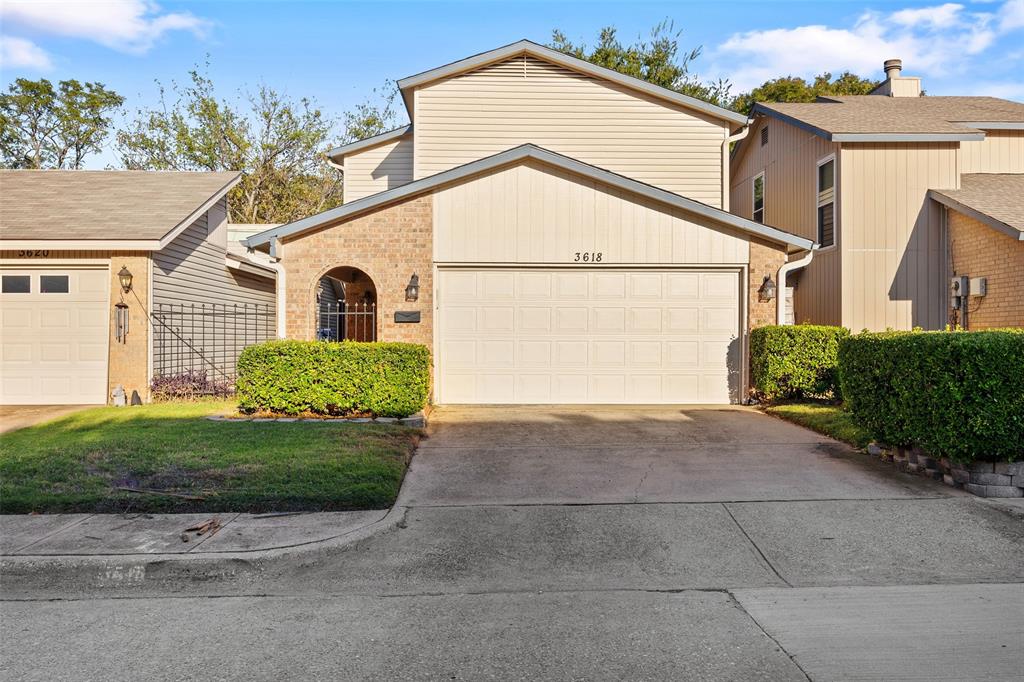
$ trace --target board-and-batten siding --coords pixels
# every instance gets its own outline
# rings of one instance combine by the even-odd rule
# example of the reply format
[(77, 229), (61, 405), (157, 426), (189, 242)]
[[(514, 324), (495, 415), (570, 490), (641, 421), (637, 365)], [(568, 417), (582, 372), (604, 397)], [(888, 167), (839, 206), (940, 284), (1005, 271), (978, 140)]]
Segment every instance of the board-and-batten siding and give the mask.
[(718, 207), (722, 206), (722, 146), (728, 124), (607, 82), (529, 57), (521, 56), (416, 89), (414, 112), (414, 178), (420, 179), (528, 142), (617, 173)]
[(909, 329), (918, 326), (928, 329), (942, 328), (946, 322), (945, 305), (947, 288), (944, 238), (941, 218), (942, 207), (926, 197), (929, 188), (958, 188), (957, 166), (958, 143), (898, 144), (872, 144), (845, 144), (841, 151), (841, 175), (839, 181), (841, 195), (843, 270), (843, 325), (855, 330)]
[[(753, 179), (761, 172), (765, 172), (765, 224), (817, 241), (817, 163), (832, 154), (836, 155), (836, 188), (841, 174), (838, 145), (783, 122), (761, 117), (752, 127), (747, 139), (748, 148), (732, 169), (730, 210), (743, 217), (752, 219)], [(821, 324), (841, 324), (841, 252), (838, 247), (817, 252), (809, 266), (790, 275), (788, 284), (797, 284), (794, 293), (794, 313), (796, 322), (811, 321)], [(836, 242), (841, 244), (843, 231), (840, 210), (842, 196), (836, 196)], [(767, 144), (761, 145), (761, 128), (768, 127)]]
[(501, 169), (434, 193), (435, 261), (442, 263), (497, 263), (574, 264), (575, 253), (601, 253), (600, 267), (629, 264), (747, 264), (750, 255), (747, 237), (701, 225), (677, 209), (668, 208), (632, 194), (541, 164), (529, 163)]
[(409, 132), (401, 138), (344, 156), (343, 202), (348, 202), (406, 184), (413, 180), (413, 135)]
[(1014, 130), (987, 130), (985, 139), (977, 142), (965, 141), (960, 144), (960, 169), (962, 173), (1024, 173), (1024, 131)]

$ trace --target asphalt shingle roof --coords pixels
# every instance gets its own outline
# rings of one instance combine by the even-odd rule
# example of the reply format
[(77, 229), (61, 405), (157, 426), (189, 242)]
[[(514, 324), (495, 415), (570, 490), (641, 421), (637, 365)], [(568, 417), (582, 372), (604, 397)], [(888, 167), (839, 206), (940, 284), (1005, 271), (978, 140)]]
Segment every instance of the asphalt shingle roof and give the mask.
[(0, 240), (160, 240), (209, 200), (220, 193), (239, 176), (237, 172), (197, 172), (0, 170)]
[(830, 97), (811, 103), (759, 103), (758, 109), (798, 120), (830, 134), (926, 134), (963, 133), (971, 130), (960, 124), (964, 122), (1009, 123), (1024, 123), (1024, 104), (993, 97), (937, 96), (911, 97), (891, 97), (875, 95)]
[(962, 174), (961, 179), (961, 188), (957, 190), (933, 189), (932, 193), (948, 197), (956, 202), (973, 209), (1019, 231), (1024, 232), (1024, 174)]

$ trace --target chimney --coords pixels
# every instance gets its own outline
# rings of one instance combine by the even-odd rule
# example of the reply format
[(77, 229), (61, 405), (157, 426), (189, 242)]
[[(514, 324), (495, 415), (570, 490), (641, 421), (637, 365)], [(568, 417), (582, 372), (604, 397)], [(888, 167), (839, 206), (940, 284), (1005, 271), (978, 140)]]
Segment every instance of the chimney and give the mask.
[(887, 79), (899, 78), (902, 70), (902, 63), (901, 59), (889, 59), (884, 62), (883, 68)]

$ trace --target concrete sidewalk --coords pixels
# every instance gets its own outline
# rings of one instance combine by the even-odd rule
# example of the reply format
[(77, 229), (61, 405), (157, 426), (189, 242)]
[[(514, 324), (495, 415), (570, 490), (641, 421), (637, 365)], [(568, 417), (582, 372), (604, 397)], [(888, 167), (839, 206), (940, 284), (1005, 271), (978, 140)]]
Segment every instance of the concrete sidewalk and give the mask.
[[(255, 514), (229, 513), (175, 514), (53, 514), (0, 516), (0, 557), (69, 557), (160, 555), (209, 555), (265, 552), (327, 542), (352, 533), (382, 520), (389, 510), (365, 511), (308, 513), (298, 512)], [(215, 518), (222, 525), (217, 532), (200, 534), (185, 530)]]

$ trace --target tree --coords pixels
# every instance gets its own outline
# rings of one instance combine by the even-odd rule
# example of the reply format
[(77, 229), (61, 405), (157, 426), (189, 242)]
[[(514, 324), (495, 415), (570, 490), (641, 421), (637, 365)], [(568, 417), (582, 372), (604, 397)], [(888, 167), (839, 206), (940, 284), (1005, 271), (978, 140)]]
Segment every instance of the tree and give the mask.
[(55, 168), (80, 169), (87, 155), (100, 151), (112, 125), (112, 116), (123, 104), (124, 98), (100, 83), (81, 83), (76, 80), (59, 81), (57, 88), (47, 79), (35, 81), (18, 78), (0, 97), (0, 162), (6, 168)]
[(368, 98), (351, 110), (344, 113), (342, 122), (344, 130), (342, 143), (345, 144), (377, 135), (397, 127), (398, 115), (394, 107), (395, 101), (399, 93), (397, 86), (393, 81), (387, 81), (382, 88), (373, 90), (372, 94)]
[(651, 31), (649, 40), (638, 39), (633, 45), (625, 46), (618, 40), (616, 27), (601, 28), (596, 46), (590, 49), (583, 43), (572, 43), (561, 30), (554, 29), (549, 47), (564, 53), (683, 94), (721, 106), (727, 105), (729, 99), (730, 85), (725, 79), (706, 83), (690, 71), (691, 64), (702, 54), (702, 46), (698, 46), (687, 51), (679, 52), (679, 41), (682, 31), (676, 31), (672, 22), (665, 20), (656, 25)]
[(159, 104), (156, 108), (139, 110), (134, 121), (117, 135), (118, 148), (123, 165), (128, 169), (164, 170), (243, 171), (243, 178), (229, 195), (230, 219), (237, 223), (285, 223), (326, 210), (341, 203), (341, 174), (330, 166), (324, 153), (335, 135), (336, 122), (323, 114), (314, 101), (305, 98), (292, 100), (264, 84), (233, 102), (218, 98), (211, 78), (193, 69), (187, 86), (172, 85), (175, 102), (168, 104), (167, 91), (161, 85)]
[(813, 102), (820, 96), (857, 95), (867, 95), (877, 86), (879, 82), (861, 78), (849, 72), (845, 72), (833, 80), (831, 73), (826, 72), (816, 76), (812, 82), (793, 76), (781, 77), (767, 81), (750, 92), (739, 95), (732, 101), (731, 108), (748, 116), (757, 102)]

